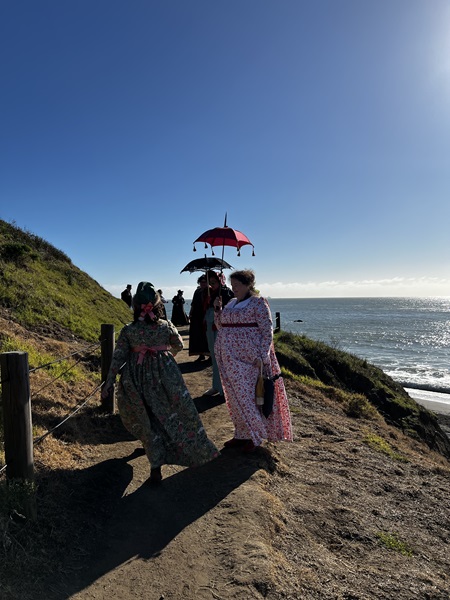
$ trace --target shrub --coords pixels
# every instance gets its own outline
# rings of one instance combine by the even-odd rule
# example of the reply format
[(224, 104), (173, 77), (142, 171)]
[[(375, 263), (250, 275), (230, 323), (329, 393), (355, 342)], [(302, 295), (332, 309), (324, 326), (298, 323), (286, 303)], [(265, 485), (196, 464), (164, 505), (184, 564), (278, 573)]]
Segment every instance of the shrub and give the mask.
[(392, 449), (392, 448), (386, 440), (379, 436), (373, 433), (368, 432), (363, 441), (371, 448), (376, 451), (390, 457), (395, 460), (406, 462), (407, 459)]
[(395, 533), (378, 532), (376, 535), (380, 541), (387, 549), (392, 550), (399, 552), (403, 555), (408, 556), (412, 556), (413, 552), (406, 543), (402, 542)]

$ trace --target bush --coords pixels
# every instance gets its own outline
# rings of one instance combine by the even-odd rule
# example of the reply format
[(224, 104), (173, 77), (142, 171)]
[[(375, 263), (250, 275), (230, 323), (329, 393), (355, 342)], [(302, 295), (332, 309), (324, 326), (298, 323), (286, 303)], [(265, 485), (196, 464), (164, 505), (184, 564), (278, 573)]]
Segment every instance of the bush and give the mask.
[(27, 259), (36, 259), (38, 255), (30, 246), (24, 243), (14, 242), (9, 242), (11, 243), (6, 243), (0, 246), (0, 256), (3, 261), (8, 262), (12, 262), (19, 266), (23, 266)]

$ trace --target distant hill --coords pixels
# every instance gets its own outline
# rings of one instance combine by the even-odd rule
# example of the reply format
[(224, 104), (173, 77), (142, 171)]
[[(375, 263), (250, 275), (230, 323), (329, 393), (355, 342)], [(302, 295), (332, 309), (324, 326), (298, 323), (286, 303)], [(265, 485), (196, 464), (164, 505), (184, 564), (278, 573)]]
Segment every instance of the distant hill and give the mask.
[(61, 338), (74, 336), (90, 341), (98, 340), (101, 323), (113, 323), (118, 329), (131, 320), (130, 311), (124, 303), (110, 294), (88, 275), (73, 264), (69, 257), (39, 236), (21, 229), (13, 224), (0, 220), (0, 306), (9, 318), (32, 330), (41, 331), (49, 336), (53, 330)]

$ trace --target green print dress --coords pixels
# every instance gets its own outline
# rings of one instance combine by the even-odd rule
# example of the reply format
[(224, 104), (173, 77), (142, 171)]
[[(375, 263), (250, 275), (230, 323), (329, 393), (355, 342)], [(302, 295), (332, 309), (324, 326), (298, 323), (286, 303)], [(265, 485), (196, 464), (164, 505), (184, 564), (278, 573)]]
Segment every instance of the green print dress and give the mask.
[(153, 469), (164, 464), (174, 464), (184, 466), (196, 466), (207, 462), (219, 455), (217, 448), (208, 438), (195, 406), (174, 357), (176, 353), (183, 349), (183, 342), (175, 326), (169, 321), (160, 320), (156, 323), (134, 322), (124, 327), (119, 336), (106, 382), (106, 389), (112, 385), (120, 369), (121, 375), (117, 393), (118, 407), (123, 424), (129, 432), (142, 442), (144, 448)]

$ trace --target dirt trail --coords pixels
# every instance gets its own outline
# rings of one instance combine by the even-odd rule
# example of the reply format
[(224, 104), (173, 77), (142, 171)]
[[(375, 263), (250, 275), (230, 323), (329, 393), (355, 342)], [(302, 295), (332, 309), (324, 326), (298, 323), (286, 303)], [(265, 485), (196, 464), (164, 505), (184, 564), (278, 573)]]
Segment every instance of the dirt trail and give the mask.
[[(450, 589), (450, 555), (444, 549), (450, 542), (450, 481), (448, 463), (417, 442), (413, 442), (385, 424), (350, 420), (336, 404), (321, 396), (310, 399), (299, 385), (289, 387), (295, 437), (293, 444), (267, 445), (249, 457), (228, 449), (216, 460), (195, 470), (163, 466), (164, 483), (158, 489), (143, 485), (149, 474), (148, 460), (139, 452), (139, 443), (127, 439), (98, 449), (98, 457), (86, 482), (92, 482), (92, 502), (97, 502), (104, 493), (113, 510), (99, 532), (92, 520), (92, 555), (79, 557), (79, 573), (54, 590), (54, 598), (80, 600), (220, 600), (279, 599), (372, 600), (378, 598), (448, 600)], [(234, 432), (222, 399), (210, 399), (200, 396), (211, 382), (211, 368), (194, 362), (185, 349), (177, 358), (209, 435), (221, 449), (223, 443)], [(369, 430), (389, 440), (403, 460), (395, 460), (370, 448), (363, 440)], [(408, 552), (390, 550), (379, 541), (383, 532), (403, 541)]]
[[(245, 459), (234, 451), (226, 451), (215, 461), (195, 469), (186, 469), (173, 466), (163, 466), (164, 483), (159, 489), (143, 485), (149, 474), (148, 460), (141, 453), (137, 441), (126, 441), (107, 448), (109, 460), (116, 464), (119, 477), (123, 482), (123, 495), (99, 540), (92, 556), (78, 578), (67, 583), (66, 597), (77, 599), (125, 599), (132, 598), (159, 599), (261, 598), (260, 592), (251, 593), (244, 582), (247, 577), (250, 588), (258, 570), (264, 580), (265, 561), (259, 561), (261, 548), (270, 543), (270, 519), (261, 533), (258, 514), (267, 500), (263, 487), (268, 466), (272, 464), (272, 457), (266, 452)], [(208, 433), (220, 449), (225, 440), (232, 437), (233, 429), (222, 397), (208, 398), (200, 396), (210, 385), (212, 374), (211, 367), (200, 364), (185, 350), (176, 357)], [(246, 556), (243, 566), (242, 555), (250, 550), (254, 557)], [(234, 584), (230, 576), (233, 572), (239, 583)], [(256, 504), (257, 514), (252, 514)]]

